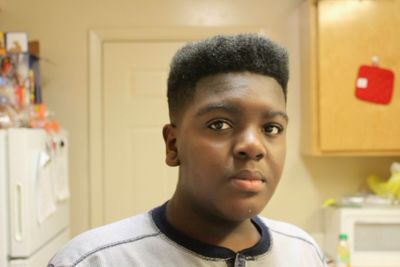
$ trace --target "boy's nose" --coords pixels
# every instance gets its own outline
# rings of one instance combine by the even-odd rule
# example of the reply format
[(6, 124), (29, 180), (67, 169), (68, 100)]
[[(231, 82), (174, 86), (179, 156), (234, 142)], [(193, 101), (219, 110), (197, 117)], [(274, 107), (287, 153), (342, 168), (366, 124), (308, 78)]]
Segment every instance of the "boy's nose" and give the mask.
[(247, 129), (238, 136), (236, 141), (234, 145), (234, 157), (241, 159), (254, 160), (258, 161), (265, 157), (267, 153), (264, 138), (262, 132), (252, 129)]

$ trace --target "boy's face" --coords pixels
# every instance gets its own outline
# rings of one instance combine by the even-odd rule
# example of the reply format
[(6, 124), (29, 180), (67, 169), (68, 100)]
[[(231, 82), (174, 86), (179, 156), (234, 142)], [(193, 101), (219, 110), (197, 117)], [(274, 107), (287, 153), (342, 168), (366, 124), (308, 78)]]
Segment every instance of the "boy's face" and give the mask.
[(197, 211), (218, 218), (231, 221), (242, 221), (261, 212), (272, 196), (279, 181), (284, 164), (286, 145), (286, 134), (287, 120), (285, 99), (282, 89), (275, 79), (257, 74), (242, 72), (215, 75), (201, 79), (196, 85), (194, 98), (187, 106), (180, 118), (175, 128), (168, 126), (164, 129), (164, 136), (167, 146), (167, 157), (166, 162), (170, 165), (180, 165), (178, 186), (176, 193), (179, 199)]

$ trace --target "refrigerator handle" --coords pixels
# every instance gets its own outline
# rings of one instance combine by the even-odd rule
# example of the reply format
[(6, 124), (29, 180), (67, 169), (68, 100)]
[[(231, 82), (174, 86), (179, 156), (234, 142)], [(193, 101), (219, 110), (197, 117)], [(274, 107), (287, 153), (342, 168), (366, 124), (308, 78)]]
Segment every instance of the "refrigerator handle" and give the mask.
[(23, 210), (22, 212), (23, 206), (23, 201), (22, 188), (21, 184), (16, 184), (15, 190), (16, 194), (15, 193), (16, 198), (15, 200), (16, 206), (15, 206), (16, 226), (15, 230), (14, 237), (16, 241), (21, 241), (23, 238), (23, 228), (22, 224), (23, 218), (22, 219)]

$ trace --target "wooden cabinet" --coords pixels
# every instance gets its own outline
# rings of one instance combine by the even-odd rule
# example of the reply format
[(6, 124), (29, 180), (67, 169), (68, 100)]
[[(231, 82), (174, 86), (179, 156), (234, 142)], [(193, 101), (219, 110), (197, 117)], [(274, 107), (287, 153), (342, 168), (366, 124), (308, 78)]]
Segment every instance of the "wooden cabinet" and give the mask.
[[(302, 118), (303, 150), (305, 154), (320, 155), (400, 155), (400, 13), (400, 1), (394, 0), (377, 1), (369, 0), (325, 0), (317, 1), (303, 1), (301, 13), (301, 48), (302, 62), (301, 66), (302, 84)], [(378, 104), (360, 100), (355, 96), (355, 90), (358, 68), (362, 65), (370, 65), (372, 56), (379, 56), (381, 68), (390, 68), (395, 74), (394, 89), (391, 102), (387, 105)]]

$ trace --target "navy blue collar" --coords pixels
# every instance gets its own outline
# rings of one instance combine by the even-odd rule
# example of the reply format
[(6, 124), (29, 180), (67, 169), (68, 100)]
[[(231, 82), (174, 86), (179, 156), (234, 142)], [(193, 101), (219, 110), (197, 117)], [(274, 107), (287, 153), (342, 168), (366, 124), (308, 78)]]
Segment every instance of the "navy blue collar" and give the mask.
[[(225, 259), (231, 259), (235, 257), (237, 253), (227, 248), (208, 244), (192, 238), (181, 232), (169, 223), (166, 218), (166, 211), (167, 203), (163, 204), (163, 205), (152, 210), (151, 213), (154, 222), (161, 232), (166, 235), (169, 239), (190, 250), (206, 257)], [(258, 243), (251, 247), (243, 250), (238, 253), (248, 258), (251, 258), (263, 254), (269, 250), (271, 242), (269, 232), (267, 226), (257, 217), (250, 219), (260, 233), (261, 237)]]

